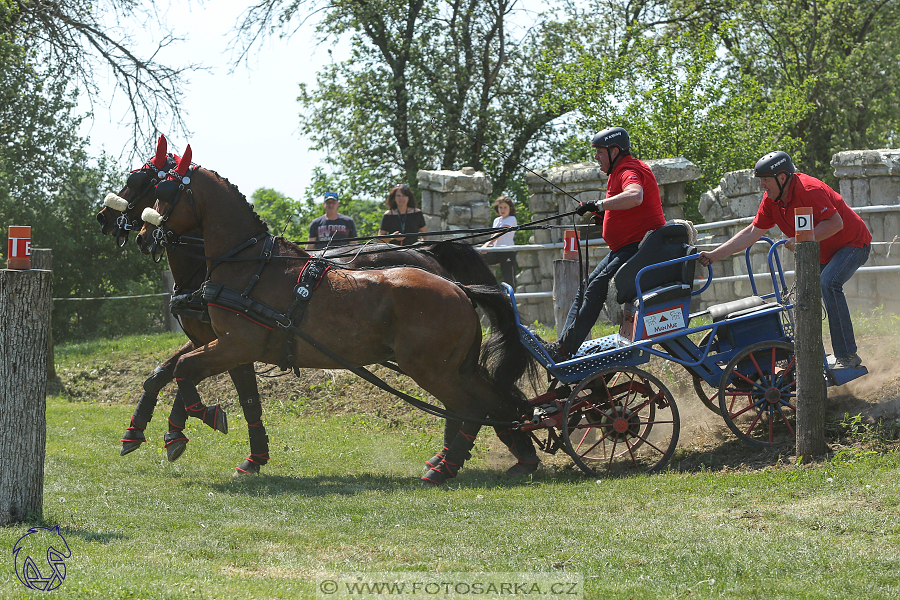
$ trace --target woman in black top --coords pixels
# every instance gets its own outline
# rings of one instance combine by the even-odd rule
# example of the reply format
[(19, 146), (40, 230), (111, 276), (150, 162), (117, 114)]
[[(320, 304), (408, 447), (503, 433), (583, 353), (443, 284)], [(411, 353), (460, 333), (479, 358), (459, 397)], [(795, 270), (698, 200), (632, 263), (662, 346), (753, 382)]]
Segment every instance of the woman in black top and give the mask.
[[(389, 209), (383, 215), (378, 235), (381, 236), (414, 233), (423, 233), (427, 232), (424, 215), (420, 209), (416, 208), (415, 195), (407, 184), (396, 185), (390, 192), (387, 201)], [(415, 236), (400, 236), (383, 240), (397, 245), (411, 245), (418, 241), (419, 237)]]

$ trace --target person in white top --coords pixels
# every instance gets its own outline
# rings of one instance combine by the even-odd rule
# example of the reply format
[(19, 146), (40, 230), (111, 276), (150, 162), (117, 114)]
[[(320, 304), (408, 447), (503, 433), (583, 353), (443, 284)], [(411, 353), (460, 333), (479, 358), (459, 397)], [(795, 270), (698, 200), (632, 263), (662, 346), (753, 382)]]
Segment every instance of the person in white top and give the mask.
[[(501, 279), (515, 290), (516, 261), (516, 251), (510, 252), (497, 252), (485, 253), (485, 263), (489, 265), (500, 264)], [(513, 199), (508, 196), (499, 196), (492, 206), (499, 216), (494, 219), (492, 228), (511, 228), (517, 226), (516, 211)], [(514, 230), (499, 235), (495, 235), (481, 247), (515, 246)]]

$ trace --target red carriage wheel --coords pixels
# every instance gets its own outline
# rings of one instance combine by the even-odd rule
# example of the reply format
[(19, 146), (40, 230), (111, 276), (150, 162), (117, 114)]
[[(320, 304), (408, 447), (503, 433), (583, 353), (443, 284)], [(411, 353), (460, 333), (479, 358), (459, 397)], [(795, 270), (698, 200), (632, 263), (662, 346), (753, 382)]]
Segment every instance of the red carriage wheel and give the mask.
[(796, 363), (793, 344), (785, 341), (770, 341), (753, 344), (734, 357), (725, 368), (719, 388), (720, 411), (728, 427), (744, 442), (757, 447), (770, 447), (795, 438), (796, 404)]
[(642, 370), (630, 367), (615, 367), (602, 370), (581, 382), (567, 399), (563, 416), (562, 435), (567, 451), (574, 461), (587, 475), (598, 476), (636, 471), (648, 473), (661, 470), (667, 465), (677, 445), (680, 426), (678, 411), (672, 394), (657, 378)]

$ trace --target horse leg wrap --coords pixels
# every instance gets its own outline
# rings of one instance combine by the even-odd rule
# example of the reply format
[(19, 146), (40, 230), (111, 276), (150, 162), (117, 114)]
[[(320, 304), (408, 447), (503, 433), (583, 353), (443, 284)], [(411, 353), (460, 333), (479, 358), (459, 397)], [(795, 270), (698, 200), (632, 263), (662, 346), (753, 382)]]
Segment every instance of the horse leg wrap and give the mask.
[(430, 469), (434, 469), (440, 464), (449, 448), (445, 444), (442, 448), (441, 452), (437, 453), (433, 458), (427, 460), (425, 464)]
[(146, 392), (154, 395), (158, 394), (160, 390), (173, 380), (173, 374), (172, 370), (161, 366), (156, 368), (148, 379), (144, 382), (143, 387)]
[(494, 428), (499, 439), (506, 445), (508, 449), (518, 461), (517, 465), (507, 471), (507, 475), (520, 474), (511, 472), (521, 465), (525, 470), (529, 469), (529, 473), (537, 469), (537, 466), (540, 462), (531, 439), (526, 433), (516, 429), (502, 429)]
[(149, 392), (145, 390), (141, 395), (134, 413), (134, 419), (145, 424), (151, 421), (158, 399), (158, 393), (154, 392)]
[(135, 416), (131, 416), (131, 425), (127, 428), (123, 437), (120, 441), (122, 442), (122, 447), (120, 451), (120, 456), (123, 456), (137, 449), (143, 443), (147, 441), (143, 433), (148, 423), (136, 420)]
[(184, 434), (183, 430), (185, 426), (183, 422), (179, 424), (175, 422), (170, 417), (169, 422), (169, 431), (165, 434), (164, 439), (165, 446), (167, 453), (167, 457), (170, 462), (176, 461), (183, 453), (189, 440)]
[(261, 466), (265, 465), (269, 459), (268, 437), (264, 426), (261, 420), (256, 423), (248, 424), (248, 429), (251, 453), (249, 457), (243, 461), (241, 465), (237, 467), (237, 474), (259, 474)]
[(450, 419), (445, 420), (444, 443), (441, 451), (430, 459), (426, 461), (426, 466), (430, 469), (434, 469), (440, 464), (453, 441), (459, 432), (463, 424), (460, 420)]
[(435, 468), (430, 469), (422, 478), (423, 481), (430, 483), (439, 485), (447, 479), (456, 477), (459, 470), (471, 456), (470, 451), (474, 445), (474, 443), (478, 431), (477, 427), (472, 435), (462, 430), (459, 431), (457, 436), (450, 445), (440, 465)]
[(204, 405), (194, 383), (189, 379), (186, 378), (176, 379), (179, 390), (181, 393), (185, 409), (188, 415), (199, 418), (210, 427), (225, 434), (228, 433), (227, 417), (225, 412), (217, 405), (208, 407)]

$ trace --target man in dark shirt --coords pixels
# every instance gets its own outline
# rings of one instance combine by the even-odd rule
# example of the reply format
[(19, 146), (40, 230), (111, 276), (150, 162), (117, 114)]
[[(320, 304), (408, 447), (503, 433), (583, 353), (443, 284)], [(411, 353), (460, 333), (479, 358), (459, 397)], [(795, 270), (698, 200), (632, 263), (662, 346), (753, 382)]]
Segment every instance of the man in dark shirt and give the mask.
[(325, 214), (313, 220), (310, 226), (306, 250), (321, 250), (327, 247), (331, 248), (356, 243), (352, 238), (357, 237), (355, 224), (351, 217), (338, 213), (339, 200), (337, 192), (326, 192), (323, 197), (323, 202), (325, 210)]

